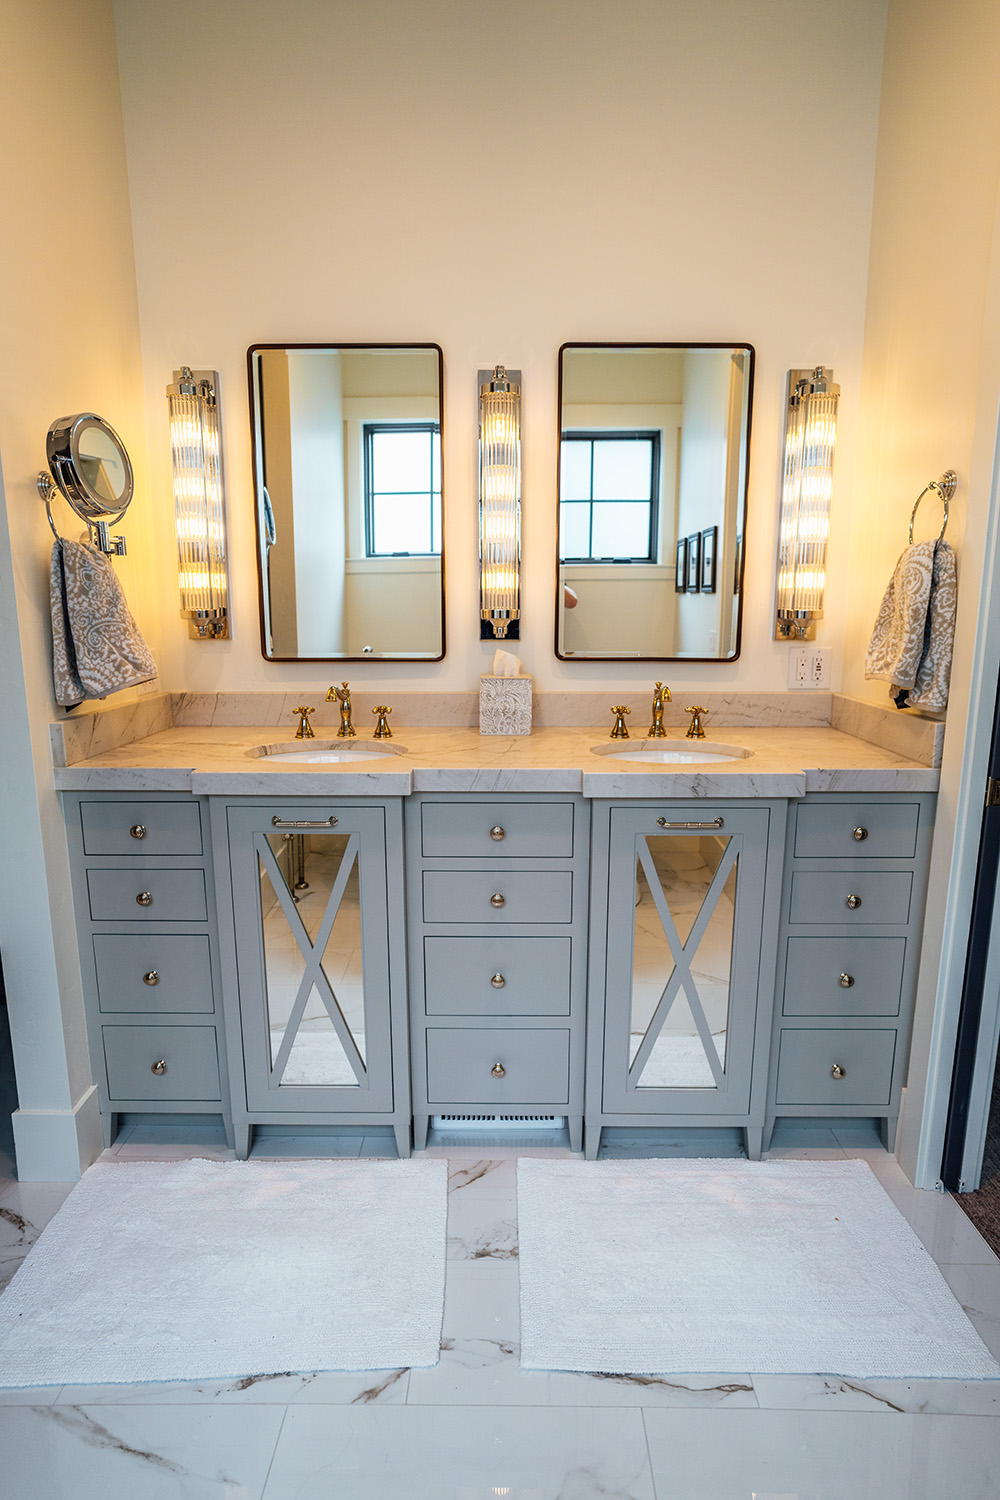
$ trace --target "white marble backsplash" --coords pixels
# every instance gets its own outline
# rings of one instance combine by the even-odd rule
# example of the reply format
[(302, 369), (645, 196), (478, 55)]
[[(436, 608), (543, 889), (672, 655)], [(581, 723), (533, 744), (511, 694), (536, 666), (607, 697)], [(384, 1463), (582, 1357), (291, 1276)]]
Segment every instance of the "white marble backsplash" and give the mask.
[(833, 694), (830, 727), (936, 769), (941, 765), (946, 724), (944, 720), (922, 716), (918, 712), (874, 705), (839, 694)]
[(50, 741), (53, 765), (66, 766), (164, 731), (173, 726), (173, 694), (157, 693), (140, 698), (135, 701), (68, 716), (50, 724)]

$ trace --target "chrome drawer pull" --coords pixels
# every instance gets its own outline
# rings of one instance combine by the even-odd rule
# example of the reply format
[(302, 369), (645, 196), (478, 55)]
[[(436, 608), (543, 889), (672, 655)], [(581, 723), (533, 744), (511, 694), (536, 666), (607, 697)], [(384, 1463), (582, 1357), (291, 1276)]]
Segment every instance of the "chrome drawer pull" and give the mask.
[(672, 822), (660, 816), (657, 820), (657, 825), (664, 828), (681, 829), (706, 829), (721, 828), (725, 825), (723, 818), (719, 817), (711, 821), (688, 821)]
[(492, 1076), (499, 1079), (505, 1077), (505, 1069), (501, 1062), (496, 1062), (491, 1069)]
[(837, 1063), (834, 1063), (831, 1068), (831, 1074), (834, 1079), (840, 1080), (846, 1077), (846, 1069), (841, 1065)]
[(846, 899), (846, 905), (850, 910), (855, 910), (861, 907), (862, 903), (862, 898), (855, 894), (849, 894)]
[(503, 907), (505, 904), (505, 898), (502, 893), (497, 892), (492, 895), (490, 899), (490, 902), (493, 907), (498, 909)]
[(327, 820), (283, 820), (277, 816), (273, 816), (271, 820), (272, 826), (276, 828), (292, 828), (296, 829), (319, 828), (331, 828), (338, 824), (338, 818), (331, 815)]
[(146, 835), (146, 827), (141, 824), (131, 825), (129, 832), (132, 838), (137, 839), (143, 839)]
[(502, 989), (505, 985), (505, 977), (500, 973), (495, 973), (491, 979), (491, 985), (496, 989)]
[(154, 970), (150, 970), (142, 976), (144, 984), (151, 987), (159, 984), (159, 977), (158, 972)]
[(858, 826), (853, 829), (853, 836), (854, 840), (860, 842), (866, 840), (868, 836), (868, 830), (862, 826)]
[(151, 1072), (157, 1076), (161, 1076), (167, 1072), (167, 1065), (165, 1060), (161, 1059), (151, 1064)]
[(153, 898), (151, 892), (144, 891), (137, 894), (135, 899), (138, 904), (143, 907), (151, 906)]
[(490, 835), (491, 839), (498, 842), (503, 840), (505, 837), (505, 829), (499, 825), (494, 825), (490, 830)]
[(845, 972), (839, 976), (839, 983), (842, 988), (848, 989), (854, 986), (855, 980), (853, 976)]

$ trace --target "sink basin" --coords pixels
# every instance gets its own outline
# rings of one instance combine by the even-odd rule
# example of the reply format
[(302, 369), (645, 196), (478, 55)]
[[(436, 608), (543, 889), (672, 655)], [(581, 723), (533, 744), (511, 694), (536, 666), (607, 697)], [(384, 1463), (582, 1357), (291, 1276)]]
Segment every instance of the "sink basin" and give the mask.
[(751, 757), (753, 752), (744, 747), (708, 741), (687, 741), (665, 744), (661, 741), (644, 740), (633, 744), (629, 742), (612, 742), (590, 747), (594, 754), (653, 765), (707, 764), (733, 761)]
[(368, 744), (360, 745), (351, 742), (316, 740), (303, 742), (286, 742), (256, 746), (247, 751), (248, 756), (270, 762), (313, 764), (355, 764), (384, 759), (405, 752), (405, 747), (400, 745), (385, 746)]

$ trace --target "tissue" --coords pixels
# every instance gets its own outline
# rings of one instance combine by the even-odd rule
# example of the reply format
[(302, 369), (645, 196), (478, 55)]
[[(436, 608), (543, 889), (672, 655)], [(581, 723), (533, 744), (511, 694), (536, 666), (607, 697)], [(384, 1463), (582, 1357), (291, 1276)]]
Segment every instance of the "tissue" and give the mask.
[(521, 660), (509, 652), (499, 649), (495, 652), (491, 676), (505, 678), (515, 678), (521, 675)]

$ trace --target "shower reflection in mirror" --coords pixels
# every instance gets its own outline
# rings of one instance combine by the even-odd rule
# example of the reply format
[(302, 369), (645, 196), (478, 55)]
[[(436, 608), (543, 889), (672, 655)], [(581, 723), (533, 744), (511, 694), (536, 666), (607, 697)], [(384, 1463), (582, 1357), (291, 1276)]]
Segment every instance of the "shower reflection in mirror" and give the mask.
[[(717, 588), (716, 578), (736, 579), (738, 539), (744, 531), (754, 351), (749, 345), (565, 345), (559, 352), (560, 415), (556, 653), (561, 658), (731, 659), (739, 654), (741, 599), (739, 587)], [(703, 577), (700, 560), (702, 536), (711, 536), (713, 566)]]

